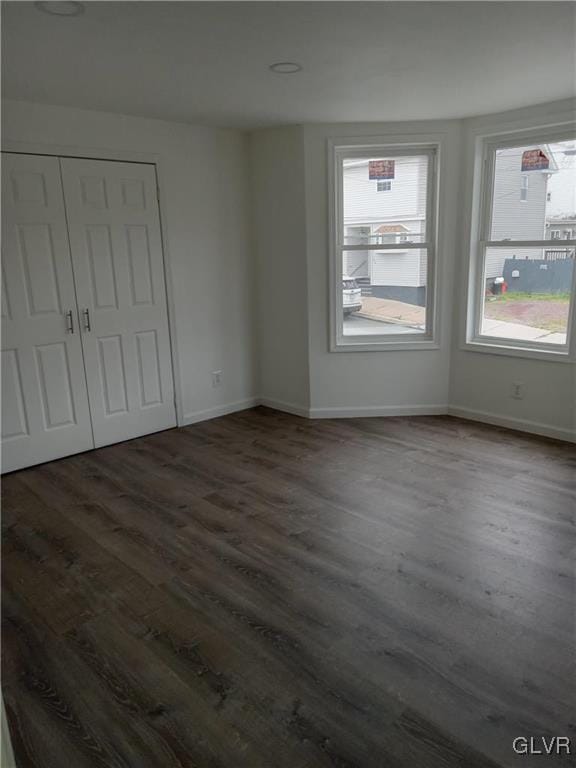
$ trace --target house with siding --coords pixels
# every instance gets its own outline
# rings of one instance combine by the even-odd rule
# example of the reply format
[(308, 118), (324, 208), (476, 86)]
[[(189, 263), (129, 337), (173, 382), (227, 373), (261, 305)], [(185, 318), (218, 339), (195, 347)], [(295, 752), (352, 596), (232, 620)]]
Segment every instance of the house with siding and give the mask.
[(386, 249), (386, 244), (403, 242), (409, 240), (418, 242), (425, 239), (425, 231), (427, 168), (426, 157), (396, 157), (395, 161), (394, 178), (387, 180), (375, 180), (369, 179), (369, 159), (344, 160), (343, 189), (345, 244), (379, 243), (383, 248), (367, 251), (359, 250), (344, 252), (343, 263), (343, 273), (371, 286), (371, 295), (383, 298), (393, 298), (424, 306), (427, 265), (425, 249)]
[[(491, 240), (540, 240), (547, 237), (546, 212), (548, 197), (548, 183), (550, 176), (558, 170), (553, 153), (547, 145), (536, 145), (532, 147), (515, 147), (499, 150), (496, 155), (495, 168), (495, 179), (492, 215), (492, 231), (490, 236)], [(541, 248), (495, 248), (487, 250), (485, 281), (490, 282), (496, 277), (502, 276), (506, 259), (543, 259), (543, 252)], [(549, 167), (545, 170), (522, 170), (522, 154), (530, 150), (541, 150), (549, 160)]]
[[(343, 258), (343, 274), (356, 278), (361, 284), (369, 285), (371, 295), (383, 298), (392, 298), (423, 306), (425, 302), (427, 267), (426, 249), (386, 250), (386, 244), (425, 240), (427, 165), (426, 157), (395, 157), (394, 178), (386, 180), (370, 179), (368, 158), (344, 160), (343, 172), (344, 243), (352, 245), (381, 243), (382, 249), (345, 251)], [(494, 195), (492, 239), (540, 239), (547, 237), (546, 206), (548, 195), (548, 178), (558, 170), (551, 151), (546, 145), (504, 149), (497, 152)], [(541, 259), (543, 254), (540, 248), (497, 248), (487, 252), (485, 279), (490, 284), (497, 276), (502, 276), (506, 259)], [(542, 150), (550, 160), (549, 169), (522, 171), (522, 153), (529, 149)]]
[[(546, 222), (546, 239), (555, 240), (568, 240), (576, 238), (576, 216), (560, 216), (556, 217), (549, 217)], [(552, 249), (562, 248), (562, 243), (555, 243), (550, 245)]]

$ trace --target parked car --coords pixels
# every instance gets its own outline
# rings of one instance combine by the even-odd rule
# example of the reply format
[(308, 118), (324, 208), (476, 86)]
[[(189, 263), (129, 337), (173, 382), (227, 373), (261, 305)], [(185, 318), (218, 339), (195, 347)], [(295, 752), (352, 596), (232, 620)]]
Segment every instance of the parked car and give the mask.
[(355, 312), (359, 311), (362, 307), (361, 289), (358, 285), (355, 279), (345, 275), (343, 278), (343, 310), (345, 316)]

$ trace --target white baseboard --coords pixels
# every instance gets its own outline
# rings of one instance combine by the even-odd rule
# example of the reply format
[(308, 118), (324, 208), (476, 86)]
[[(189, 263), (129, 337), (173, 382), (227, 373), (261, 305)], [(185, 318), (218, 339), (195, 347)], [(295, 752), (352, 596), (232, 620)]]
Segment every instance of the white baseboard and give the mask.
[(570, 442), (576, 442), (576, 431), (566, 428), (555, 427), (541, 423), (528, 420), (504, 416), (489, 412), (482, 411), (456, 406), (449, 406), (448, 413), (450, 415), (484, 423), (562, 440)]
[(448, 405), (409, 405), (407, 406), (370, 406), (348, 407), (316, 408), (309, 409), (309, 417), (314, 419), (339, 418), (380, 417), (426, 415), (446, 415), (448, 412)]
[(310, 409), (301, 405), (284, 401), (277, 400), (266, 398), (258, 398), (258, 404), (264, 406), (305, 418), (310, 418)]
[(178, 426), (185, 426), (207, 420), (255, 407), (261, 403), (260, 399), (255, 397), (218, 406), (203, 410), (185, 414), (181, 422)]
[(373, 406), (314, 408), (309, 408), (298, 404), (272, 399), (255, 397), (191, 413), (185, 415), (179, 426), (185, 426), (262, 405), (276, 410), (311, 419), (411, 416), (440, 415), (449, 415), (570, 442), (576, 442), (576, 430), (551, 426), (541, 423), (457, 406), (445, 405)]

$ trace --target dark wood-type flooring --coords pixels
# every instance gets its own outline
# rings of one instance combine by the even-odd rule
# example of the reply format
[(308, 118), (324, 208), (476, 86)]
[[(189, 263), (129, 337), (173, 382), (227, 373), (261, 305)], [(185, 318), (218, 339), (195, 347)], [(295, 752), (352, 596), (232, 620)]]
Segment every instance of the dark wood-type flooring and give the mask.
[(186, 428), (171, 430), (15, 473), (3, 478), (3, 680), (5, 701), (19, 768), (476, 768), (494, 766), (570, 765), (573, 758), (514, 756), (511, 742), (516, 736), (571, 735), (576, 750), (574, 679), (575, 597), (573, 565), (576, 447), (447, 417), (307, 421), (260, 407)]

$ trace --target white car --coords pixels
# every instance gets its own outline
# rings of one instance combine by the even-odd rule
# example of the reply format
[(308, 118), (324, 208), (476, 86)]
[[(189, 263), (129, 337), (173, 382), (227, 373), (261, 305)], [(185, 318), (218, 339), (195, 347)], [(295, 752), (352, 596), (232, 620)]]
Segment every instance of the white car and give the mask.
[(344, 315), (346, 315), (359, 311), (362, 307), (361, 289), (354, 278), (344, 275), (343, 278), (343, 309)]

